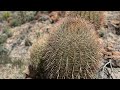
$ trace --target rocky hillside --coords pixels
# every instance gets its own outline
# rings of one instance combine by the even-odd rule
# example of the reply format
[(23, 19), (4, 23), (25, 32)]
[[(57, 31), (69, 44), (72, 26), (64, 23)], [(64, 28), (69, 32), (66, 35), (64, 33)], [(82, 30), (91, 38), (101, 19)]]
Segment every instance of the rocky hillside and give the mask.
[(112, 77), (114, 79), (119, 79), (120, 77), (120, 12), (118, 11), (108, 11), (110, 12), (105, 12), (106, 20), (105, 19), (106, 23), (106, 27), (105, 27), (100, 30), (102, 37), (101, 37), (103, 41), (104, 45), (104, 47), (105, 51), (103, 52), (104, 56), (103, 55), (104, 63), (105, 64), (107, 69), (109, 73)]
[[(28, 68), (27, 69), (29, 62), (30, 49), (32, 45), (32, 44), (36, 42), (38, 38), (41, 38), (42, 40), (42, 36), (45, 34), (49, 34), (53, 25), (57, 25), (62, 18), (64, 18), (65, 14), (65, 11), (13, 11), (1, 11), (0, 14), (0, 79), (24, 79), (25, 77), (25, 72), (27, 72)], [(97, 31), (95, 32), (98, 32), (101, 39), (101, 44), (102, 42), (104, 46), (103, 57), (104, 62), (103, 63), (103, 67), (101, 68), (100, 75), (101, 78), (105, 78), (112, 79), (112, 78), (116, 79), (120, 78), (120, 12), (118, 11), (106, 11), (104, 12), (105, 18), (105, 22), (104, 27), (102, 27)]]
[[(1, 52), (0, 64), (1, 68), (0, 69), (0, 78), (14, 78), (12, 79), (21, 78), (25, 78), (24, 73), (24, 69), (25, 71), (27, 70), (27, 66), (29, 62), (29, 51), (32, 45), (38, 38), (42, 38), (43, 34), (48, 33), (49, 33), (50, 29), (55, 23), (58, 19), (57, 14), (59, 12), (55, 13), (55, 12), (50, 13), (46, 11), (47, 12), (38, 12), (38, 14), (34, 15), (33, 19), (29, 21), (29, 18), (28, 20), (25, 18), (31, 17), (28, 13), (35, 13), (35, 12), (1, 12), (1, 18), (0, 39), (0, 54)], [(19, 23), (19, 24), (17, 23), (22, 21), (22, 19), (19, 21), (18, 21), (14, 18), (16, 14), (20, 14), (25, 13), (27, 13), (27, 14), (28, 15), (24, 15), (23, 21), (25, 19), (27, 20), (23, 23)], [(10, 32), (10, 37), (7, 36), (7, 33)], [(15, 20), (14, 24), (12, 23), (13, 19)], [(22, 18), (22, 16), (19, 15), (19, 18)], [(3, 19), (3, 17), (6, 17), (6, 19)], [(53, 14), (53, 13), (54, 13), (54, 17)], [(17, 15), (16, 17), (18, 18)], [(7, 55), (7, 59), (6, 57)]]

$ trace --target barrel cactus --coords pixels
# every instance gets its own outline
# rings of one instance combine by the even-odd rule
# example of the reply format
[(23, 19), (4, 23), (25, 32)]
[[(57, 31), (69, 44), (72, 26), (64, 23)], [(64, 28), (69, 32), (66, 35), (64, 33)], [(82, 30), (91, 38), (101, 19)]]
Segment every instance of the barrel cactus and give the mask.
[(94, 79), (98, 77), (96, 77), (98, 69), (100, 68), (101, 54), (100, 46), (98, 42), (98, 38), (95, 33), (95, 29), (94, 26), (87, 21), (81, 18), (71, 18), (67, 17), (56, 27), (52, 28), (55, 29), (50, 35), (46, 35), (36, 43), (32, 46), (30, 57), (31, 57), (31, 64), (30, 64), (33, 68), (34, 73), (35, 77), (33, 78), (48, 79)]
[(80, 15), (80, 17), (90, 21), (92, 24), (93, 22), (96, 28), (97, 29), (101, 28), (99, 27), (103, 25), (104, 21), (104, 12), (102, 11), (67, 11), (66, 13), (66, 17), (67, 16), (79, 17)]

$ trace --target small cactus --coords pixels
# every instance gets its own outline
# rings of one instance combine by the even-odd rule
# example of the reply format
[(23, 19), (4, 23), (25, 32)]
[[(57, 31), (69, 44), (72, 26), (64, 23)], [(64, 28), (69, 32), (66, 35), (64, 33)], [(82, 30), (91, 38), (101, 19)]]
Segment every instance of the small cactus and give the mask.
[(32, 65), (35, 77), (33, 78), (50, 79), (95, 79), (98, 71), (100, 67), (101, 56), (101, 52), (100, 47), (98, 41), (98, 37), (96, 36), (94, 26), (87, 21), (81, 18), (70, 18), (68, 17), (64, 19), (60, 25), (52, 29), (55, 29), (55, 32), (53, 32), (49, 35), (45, 35), (43, 38), (43, 39), (38, 40), (38, 42), (34, 44), (31, 50), (31, 56), (30, 54), (31, 60), (30, 58), (31, 64), (29, 65)]
[(66, 13), (66, 17), (67, 16), (79, 17), (80, 15), (81, 18), (85, 18), (85, 19), (90, 21), (92, 24), (93, 22), (96, 28), (97, 29), (101, 28), (99, 27), (103, 25), (104, 21), (104, 15), (103, 11), (67, 11)]

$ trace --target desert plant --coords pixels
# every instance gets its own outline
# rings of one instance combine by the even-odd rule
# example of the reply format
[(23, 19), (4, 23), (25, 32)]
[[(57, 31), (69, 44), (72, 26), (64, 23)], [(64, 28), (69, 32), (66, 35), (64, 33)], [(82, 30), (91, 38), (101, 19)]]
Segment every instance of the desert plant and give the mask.
[(4, 11), (6, 12), (3, 12), (2, 16), (3, 20), (7, 20), (11, 15), (12, 14), (8, 11)]
[(18, 13), (18, 17), (17, 17), (21, 22), (23, 25), (26, 21), (27, 22), (34, 20), (34, 17), (36, 12), (34, 11), (29, 12), (31, 11), (19, 11)]
[(99, 30), (100, 26), (104, 23), (104, 15), (103, 11), (67, 11), (66, 13), (66, 17), (67, 16), (80, 17), (85, 18), (85, 19), (90, 21), (91, 23), (95, 23), (94, 24), (97, 30), (98, 28)]
[(34, 20), (34, 16), (28, 16), (26, 19), (26, 21), (30, 22), (30, 21)]
[(0, 34), (0, 44), (1, 44), (5, 42), (6, 42), (7, 38), (8, 38), (6, 34), (2, 34), (1, 36)]
[(26, 20), (27, 22), (31, 21), (35, 19), (35, 13), (37, 12), (34, 11), (32, 11), (26, 14)]
[[(17, 26), (21, 25), (27, 22), (29, 22), (33, 20), (34, 20), (35, 12), (36, 11), (16, 11), (16, 13), (12, 16), (13, 17), (8, 19), (8, 20), (10, 24), (10, 26), (14, 27)], [(9, 19), (10, 19), (10, 20), (9, 21)]]
[(8, 50), (1, 44), (0, 45), (0, 55), (7, 54)]
[(18, 11), (18, 16), (17, 17), (21, 22), (21, 24), (25, 23), (26, 19), (25, 20), (25, 15), (26, 15), (25, 11)]
[(12, 19), (10, 22), (10, 26), (13, 27), (15, 27), (21, 25), (21, 21), (17, 19)]
[(43, 38), (43, 39), (38, 40), (38, 42), (34, 44), (31, 50), (31, 66), (34, 68), (31, 70), (34, 70), (35, 78), (50, 79), (95, 79), (98, 71), (100, 67), (101, 56), (100, 52), (101, 53), (100, 47), (98, 42), (99, 40), (97, 36), (96, 35), (94, 26), (88, 22), (81, 18), (68, 18), (70, 17), (63, 19), (62, 23), (55, 28), (52, 28), (56, 30), (55, 31), (49, 35), (45, 35)]
[(12, 33), (10, 29), (6, 27), (6, 28), (3, 29), (3, 33), (7, 35), (8, 37), (8, 38), (12, 36)]

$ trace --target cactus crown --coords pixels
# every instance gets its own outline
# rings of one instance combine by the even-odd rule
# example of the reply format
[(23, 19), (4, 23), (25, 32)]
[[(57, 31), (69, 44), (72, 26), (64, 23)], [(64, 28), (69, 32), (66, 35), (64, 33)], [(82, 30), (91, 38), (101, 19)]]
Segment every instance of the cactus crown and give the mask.
[(88, 79), (96, 78), (95, 76), (99, 67), (99, 62), (101, 58), (100, 55), (100, 49), (98, 43), (97, 37), (95, 34), (94, 26), (86, 21), (80, 18), (71, 18), (67, 17), (59, 26), (60, 27), (56, 27), (56, 31), (51, 34), (47, 39), (46, 36), (43, 40), (39, 40), (38, 43), (34, 44), (32, 50), (31, 55), (31, 59), (32, 63), (31, 64), (35, 69), (37, 73), (36, 76), (40, 77), (38, 78), (53, 79)]
[(103, 22), (104, 17), (103, 12), (104, 11), (67, 11), (66, 14), (66, 16), (79, 17), (83, 18), (91, 22), (91, 23), (95, 23), (94, 24), (97, 30), (98, 29), (99, 29)]

